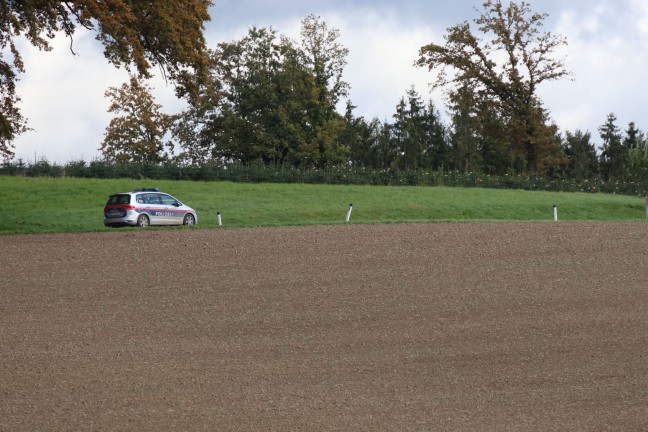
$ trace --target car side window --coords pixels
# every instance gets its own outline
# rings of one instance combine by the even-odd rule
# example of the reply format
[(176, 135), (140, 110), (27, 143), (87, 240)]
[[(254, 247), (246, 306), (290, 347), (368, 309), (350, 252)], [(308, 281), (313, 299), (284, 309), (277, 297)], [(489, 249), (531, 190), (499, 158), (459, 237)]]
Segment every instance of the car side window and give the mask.
[(144, 202), (147, 204), (158, 204), (162, 203), (160, 201), (159, 194), (151, 193), (149, 194), (145, 194), (144, 197)]
[(176, 205), (174, 204), (178, 201), (172, 197), (168, 195), (164, 194), (160, 194), (160, 199), (161, 197), (162, 204), (167, 205)]
[(137, 203), (142, 204), (144, 204), (145, 203), (144, 198), (142, 194), (138, 194), (136, 197)]

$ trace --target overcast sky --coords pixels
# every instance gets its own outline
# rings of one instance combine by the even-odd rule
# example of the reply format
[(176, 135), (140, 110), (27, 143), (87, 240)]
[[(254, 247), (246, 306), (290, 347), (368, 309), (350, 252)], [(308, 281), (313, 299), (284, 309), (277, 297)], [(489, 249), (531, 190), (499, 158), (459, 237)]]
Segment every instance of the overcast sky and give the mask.
[[(431, 42), (442, 43), (446, 28), (477, 17), (476, 7), (481, 7), (482, 0), (431, 1), (427, 0), (274, 0), (215, 0), (206, 34), (209, 46), (242, 38), (250, 26), (270, 27), (294, 39), (298, 38), (301, 20), (309, 14), (319, 15), (329, 26), (340, 30), (342, 44), (350, 50), (344, 77), (351, 85), (350, 98), (357, 107), (355, 115), (390, 121), (399, 100), (412, 85), (427, 101), (430, 97), (441, 111), (446, 112), (442, 94), (428, 92), (431, 73), (413, 66), (420, 47)], [(624, 131), (632, 120), (641, 131), (648, 131), (648, 0), (530, 0), (532, 10), (550, 14), (543, 29), (566, 37), (569, 45), (558, 54), (565, 57), (567, 68), (573, 72), (573, 79), (543, 84), (537, 91), (561, 131), (590, 130), (596, 144), (600, 141), (597, 130), (611, 112), (618, 117), (617, 123)], [(111, 116), (106, 112), (110, 101), (103, 96), (109, 86), (119, 86), (128, 79), (126, 72), (109, 65), (93, 35), (87, 32), (76, 34), (74, 42), (75, 57), (70, 52), (70, 41), (62, 37), (55, 38), (52, 52), (41, 52), (23, 44), (26, 71), (18, 85), (22, 111), (33, 129), (16, 139), (16, 156), (26, 161), (44, 158), (51, 162), (63, 163), (80, 159), (88, 161), (101, 156), (98, 151)], [(156, 78), (151, 84), (156, 98), (169, 114), (178, 112), (183, 104), (174, 97), (173, 87)]]

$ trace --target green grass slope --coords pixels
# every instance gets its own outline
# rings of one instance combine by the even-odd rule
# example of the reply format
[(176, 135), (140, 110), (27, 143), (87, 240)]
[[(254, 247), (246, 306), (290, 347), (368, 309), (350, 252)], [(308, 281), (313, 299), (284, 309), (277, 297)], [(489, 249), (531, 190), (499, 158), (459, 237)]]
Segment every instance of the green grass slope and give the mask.
[(199, 227), (217, 227), (217, 213), (220, 212), (224, 227), (244, 227), (323, 224), (343, 224), (350, 204), (354, 204), (350, 223), (389, 223), (451, 221), (553, 221), (553, 205), (557, 205), (559, 221), (576, 220), (604, 221), (641, 220), (645, 218), (644, 198), (602, 194), (538, 192), (468, 188), (355, 186), (288, 184), (250, 184), (244, 183), (135, 180), (98, 180), (92, 179), (0, 177), (0, 233), (72, 232), (106, 230), (103, 225), (103, 207), (109, 194), (147, 187), (159, 187), (198, 211)]

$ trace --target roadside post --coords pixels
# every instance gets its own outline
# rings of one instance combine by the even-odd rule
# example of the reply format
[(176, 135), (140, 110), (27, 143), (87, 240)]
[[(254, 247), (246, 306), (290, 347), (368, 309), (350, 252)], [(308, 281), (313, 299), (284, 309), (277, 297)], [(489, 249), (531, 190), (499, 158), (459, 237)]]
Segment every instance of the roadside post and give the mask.
[(346, 222), (348, 223), (350, 219), (352, 211), (352, 204), (349, 204), (349, 207), (346, 216)]
[(553, 211), (554, 221), (558, 221), (558, 216), (557, 207), (554, 203), (553, 207)]
[(217, 218), (218, 226), (222, 226), (221, 212), (217, 212)]

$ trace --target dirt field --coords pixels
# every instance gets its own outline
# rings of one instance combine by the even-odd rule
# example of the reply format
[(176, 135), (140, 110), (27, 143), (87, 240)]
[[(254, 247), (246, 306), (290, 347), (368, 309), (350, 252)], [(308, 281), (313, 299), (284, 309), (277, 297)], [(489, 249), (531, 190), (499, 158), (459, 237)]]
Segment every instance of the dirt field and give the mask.
[(0, 431), (321, 430), (521, 431), (648, 430), (648, 225), (644, 223), (459, 223), (368, 226), (357, 225), (261, 229), (179, 230), (120, 230), (93, 234), (0, 236)]

